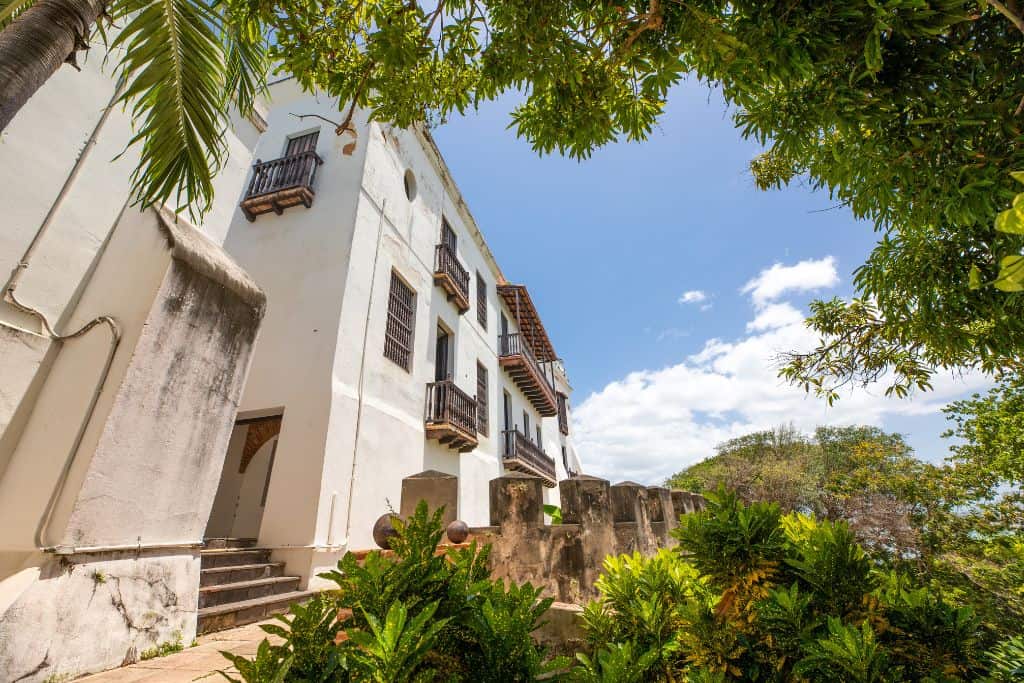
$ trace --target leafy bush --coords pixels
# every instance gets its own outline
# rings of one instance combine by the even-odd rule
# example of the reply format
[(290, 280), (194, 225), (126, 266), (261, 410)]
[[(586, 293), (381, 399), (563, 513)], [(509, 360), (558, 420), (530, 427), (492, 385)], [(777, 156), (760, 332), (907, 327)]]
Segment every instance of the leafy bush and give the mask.
[(278, 646), (264, 640), (253, 660), (225, 653), (246, 683), (296, 682), (309, 683), (409, 683), (435, 680), (513, 683), (551, 677), (569, 664), (563, 659), (546, 659), (544, 650), (530, 638), (553, 600), (540, 598), (541, 590), (528, 584), (516, 585), (490, 579), (488, 569), (489, 547), (478, 548), (475, 544), (443, 554), (435, 552), (442, 535), (442, 509), (430, 514), (422, 502), (408, 521), (395, 520), (397, 535), (391, 539), (392, 553), (370, 552), (361, 563), (353, 553), (346, 553), (336, 569), (320, 575), (338, 585), (336, 590), (321, 593), (304, 605), (291, 605), (289, 615), (277, 617), (281, 624), (263, 625), (264, 630), (285, 640)]
[(995, 647), (987, 656), (990, 667), (989, 676), (986, 680), (992, 683), (1002, 683), (1012, 681), (1024, 681), (1024, 637), (1017, 636), (1006, 640)]
[[(903, 576), (874, 563), (845, 522), (823, 522), (806, 515), (781, 515), (777, 504), (744, 504), (737, 496), (721, 489), (709, 495), (706, 511), (685, 516), (675, 533), (681, 544), (675, 552), (664, 551), (648, 559), (637, 555), (608, 558), (598, 587), (602, 596), (584, 609), (583, 624), (595, 654), (581, 657), (572, 674), (579, 681), (847, 681), (859, 683), (975, 680), (981, 673), (977, 644), (980, 624), (969, 609), (954, 606)], [(1004, 660), (1014, 660), (1011, 648), (1001, 655)]]

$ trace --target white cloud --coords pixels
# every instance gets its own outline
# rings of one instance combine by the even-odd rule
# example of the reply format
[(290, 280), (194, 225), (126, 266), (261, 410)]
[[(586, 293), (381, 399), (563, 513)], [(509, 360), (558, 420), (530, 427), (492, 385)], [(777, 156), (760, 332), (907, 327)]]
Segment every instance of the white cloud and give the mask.
[(686, 466), (713, 455), (716, 443), (753, 431), (789, 423), (808, 432), (819, 424), (865, 424), (881, 426), (889, 417), (932, 414), (965, 391), (983, 389), (989, 382), (977, 374), (955, 379), (947, 374), (935, 378), (933, 391), (905, 400), (884, 397), (884, 383), (871, 390), (856, 389), (846, 394), (831, 409), (821, 400), (781, 381), (777, 375), (777, 355), (783, 351), (810, 350), (818, 340), (813, 332), (804, 326), (801, 312), (788, 302), (770, 303), (783, 292), (817, 289), (837, 282), (833, 259), (829, 257), (788, 267), (777, 264), (764, 271), (743, 289), (751, 293), (756, 315), (747, 325), (747, 333), (735, 340), (708, 339), (699, 352), (667, 368), (637, 370), (593, 393), (574, 410), (574, 439), (587, 473), (619, 481), (628, 479), (654, 484)]
[(754, 319), (746, 324), (746, 331), (763, 331), (800, 323), (805, 319), (803, 314), (787, 302), (768, 304), (761, 308)]
[(678, 299), (678, 303), (683, 304), (690, 304), (703, 302), (708, 298), (705, 292), (701, 290), (691, 290), (683, 293)]
[(835, 286), (839, 281), (834, 257), (827, 256), (817, 260), (811, 259), (803, 261), (791, 266), (785, 266), (780, 263), (776, 263), (745, 284), (741, 292), (751, 294), (754, 305), (760, 307), (788, 292), (803, 292)]

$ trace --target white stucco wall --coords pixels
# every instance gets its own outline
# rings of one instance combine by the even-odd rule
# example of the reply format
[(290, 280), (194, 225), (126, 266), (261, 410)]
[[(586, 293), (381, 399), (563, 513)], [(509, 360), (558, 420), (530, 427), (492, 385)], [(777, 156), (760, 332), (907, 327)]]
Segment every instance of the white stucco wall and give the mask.
[[(557, 419), (542, 419), (496, 361), (500, 314), (504, 310), (512, 333), (517, 331), (514, 317), (497, 295), (496, 285), (504, 279), (435, 148), (421, 133), (368, 122), (357, 112), (355, 148), (343, 151), (353, 138), (335, 134), (331, 123), (292, 115), (318, 115), (334, 122), (341, 118), (335, 103), (301, 93), (291, 80), (274, 85), (267, 130), (258, 143), (254, 157), (269, 160), (282, 155), (288, 137), (320, 129), (317, 151), (325, 162), (317, 171), (314, 206), (288, 208), (282, 215), (264, 214), (250, 223), (237, 211), (225, 243), (227, 250), (266, 289), (268, 308), (242, 404), (243, 415), (283, 412), (283, 422), (258, 541), (306, 579), (334, 563), (344, 550), (373, 547), (371, 531), (375, 518), (400, 504), (401, 478), (430, 468), (459, 476), (459, 517), (476, 526), (489, 523), (488, 482), (501, 474), (502, 392), (510, 393), (514, 426), (521, 427), (524, 409), (530, 416), (530, 438), (535, 439), (535, 425), (542, 424), (545, 448), (563, 477)], [(462, 391), (475, 396), (478, 360), (488, 371), (490, 427), (476, 449), (463, 455), (423, 436), (425, 386), (434, 379), (434, 350), (438, 323), (451, 332), (453, 378)], [(412, 371), (403, 369), (383, 356), (388, 294), (393, 270), (417, 293)], [(443, 216), (458, 237), (458, 258), (470, 273), (471, 309), (461, 316), (433, 280), (435, 248), (439, 241)], [(475, 309), (478, 272), (487, 283), (488, 317), (486, 328), (479, 323)], [(416, 195), (409, 201), (402, 178), (408, 168), (416, 175)], [(548, 502), (557, 502), (557, 489), (546, 490)]]
[[(199, 567), (198, 552), (191, 548), (145, 549), (149, 545), (197, 543), (202, 537), (226, 445), (233, 415), (248, 356), (258, 317), (242, 337), (232, 337), (229, 306), (214, 303), (245, 277), (218, 251), (249, 166), (255, 129), (245, 121), (227, 138), (232, 158), (216, 181), (217, 201), (198, 232), (177, 235), (199, 249), (190, 250), (158, 225), (155, 213), (128, 206), (129, 175), (137, 160), (135, 149), (113, 162), (131, 137), (128, 115), (118, 106), (102, 116), (116, 89), (110, 74), (116, 55), (104, 66), (102, 52), (94, 48), (84, 60), (82, 72), (61, 68), (20, 111), (0, 138), (0, 198), (5, 206), (0, 242), (0, 287), (45, 223), (46, 227), (16, 289), (19, 300), (40, 310), (59, 333), (66, 333), (101, 315), (113, 316), (124, 335), (78, 450), (72, 448), (103, 370), (111, 339), (105, 324), (61, 344), (44, 337), (38, 320), (0, 301), (0, 576), (0, 673), (31, 681), (108, 668), (180, 631), (186, 643), (194, 633)], [(203, 304), (217, 308), (216, 325), (182, 324), (182, 317)], [(57, 496), (52, 519), (39, 535), (50, 496)], [(73, 449), (76, 455), (62, 489), (60, 471)], [(65, 555), (37, 551), (39, 545), (58, 546)], [(112, 546), (143, 547), (128, 554), (108, 549)]]

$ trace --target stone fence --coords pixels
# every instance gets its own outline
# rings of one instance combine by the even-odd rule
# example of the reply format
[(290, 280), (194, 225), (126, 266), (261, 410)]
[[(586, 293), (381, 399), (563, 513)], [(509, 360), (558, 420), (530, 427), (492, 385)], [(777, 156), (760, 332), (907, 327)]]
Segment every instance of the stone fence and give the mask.
[(560, 602), (580, 604), (596, 597), (595, 581), (600, 576), (604, 559), (609, 555), (637, 552), (653, 555), (658, 549), (676, 544), (670, 533), (677, 525), (681, 515), (704, 509), (705, 504), (703, 496), (656, 486), (647, 487), (629, 481), (612, 485), (607, 480), (582, 475), (559, 482), (562, 524), (544, 524), (542, 479), (513, 472), (489, 482), (490, 526), (469, 528), (457, 521), (458, 499), (458, 479), (454, 476), (429, 470), (403, 480), (400, 515), (405, 518), (411, 515), (419, 501), (426, 501), (431, 510), (445, 506), (444, 523), (449, 525), (449, 540), (455, 543), (474, 541), (492, 546), (490, 562), (493, 576), (544, 587), (547, 594)]

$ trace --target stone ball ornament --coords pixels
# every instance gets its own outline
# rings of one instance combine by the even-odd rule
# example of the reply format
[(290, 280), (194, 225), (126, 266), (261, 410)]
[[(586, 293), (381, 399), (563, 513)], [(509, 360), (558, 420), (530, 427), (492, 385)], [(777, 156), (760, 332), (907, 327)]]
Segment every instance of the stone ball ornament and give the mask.
[(455, 544), (461, 544), (469, 537), (469, 527), (463, 520), (456, 520), (447, 525), (446, 533), (449, 541)]
[(380, 516), (376, 521), (373, 527), (372, 535), (375, 542), (379, 547), (386, 550), (390, 548), (390, 544), (391, 538), (395, 537), (397, 534), (392, 521), (393, 516), (390, 512)]

